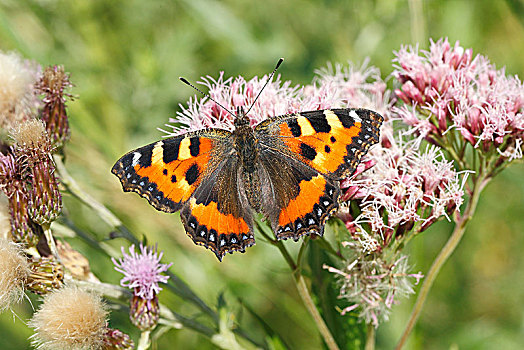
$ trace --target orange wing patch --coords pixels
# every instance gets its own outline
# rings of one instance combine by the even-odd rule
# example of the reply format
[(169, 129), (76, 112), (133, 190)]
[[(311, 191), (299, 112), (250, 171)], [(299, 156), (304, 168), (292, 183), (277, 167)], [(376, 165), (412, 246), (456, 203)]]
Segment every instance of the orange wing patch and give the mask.
[(250, 227), (243, 217), (237, 217), (232, 214), (226, 214), (221, 212), (218, 208), (218, 204), (212, 201), (206, 204), (198, 203), (196, 199), (192, 198), (187, 206), (181, 211), (181, 217), (187, 233), (197, 245), (203, 245), (207, 248), (213, 251), (219, 260), (227, 253), (238, 251), (244, 252), (247, 247), (254, 245), (255, 241)]
[(323, 235), (324, 225), (327, 219), (334, 211), (338, 209), (338, 199), (340, 195), (340, 191), (338, 187), (325, 178), (322, 174), (318, 174), (310, 179), (304, 179), (300, 182), (298, 195), (288, 203), (285, 207), (281, 209), (278, 219), (278, 225), (275, 229), (276, 239), (285, 239), (292, 238), (295, 240), (304, 235), (312, 232), (318, 235)]
[(289, 150), (298, 155), (302, 161), (321, 173), (326, 174), (332, 174), (336, 177), (345, 177), (354, 171), (360, 159), (370, 146), (378, 141), (378, 130), (382, 121), (382, 117), (374, 112), (366, 110), (340, 109), (315, 111), (298, 114), (284, 120), (279, 125), (279, 130), (278, 134)]
[(223, 137), (231, 135), (226, 131), (220, 132), (216, 130), (206, 136), (197, 132), (167, 139), (139, 148), (125, 155), (116, 162), (112, 169), (113, 173), (118, 176), (122, 184), (124, 191), (135, 191), (145, 198), (158, 210), (169, 212), (178, 211), (191, 196), (199, 185), (202, 179), (215, 164), (212, 160), (212, 150)]

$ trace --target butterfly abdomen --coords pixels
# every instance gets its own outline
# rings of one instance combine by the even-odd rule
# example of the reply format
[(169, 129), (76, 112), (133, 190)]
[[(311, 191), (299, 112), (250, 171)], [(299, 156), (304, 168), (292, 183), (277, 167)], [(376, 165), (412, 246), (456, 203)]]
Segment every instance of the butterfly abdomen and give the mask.
[(240, 181), (241, 180), (243, 189), (251, 207), (256, 211), (260, 211), (262, 204), (260, 193), (259, 160), (259, 154), (256, 146), (257, 140), (255, 139), (253, 129), (248, 125), (243, 125), (238, 127), (233, 134), (234, 139), (235, 149), (239, 158), (239, 163), (241, 171)]

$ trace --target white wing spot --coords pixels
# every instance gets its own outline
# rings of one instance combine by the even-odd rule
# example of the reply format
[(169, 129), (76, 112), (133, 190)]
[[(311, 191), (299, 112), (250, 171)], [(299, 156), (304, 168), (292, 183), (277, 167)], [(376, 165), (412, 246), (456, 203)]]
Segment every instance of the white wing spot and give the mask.
[(132, 163), (133, 167), (137, 165), (142, 155), (138, 152), (134, 152), (133, 154), (133, 158)]
[(352, 111), (348, 114), (356, 121), (354, 122), (358, 122), (361, 123), (362, 121), (362, 120), (357, 114), (354, 110), (350, 110)]

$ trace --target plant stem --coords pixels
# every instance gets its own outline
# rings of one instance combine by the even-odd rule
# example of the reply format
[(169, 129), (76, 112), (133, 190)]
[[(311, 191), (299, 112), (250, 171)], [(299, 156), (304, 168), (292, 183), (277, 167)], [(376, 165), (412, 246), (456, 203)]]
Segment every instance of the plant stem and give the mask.
[(53, 237), (51, 229), (49, 224), (43, 224), (42, 227), (47, 243), (50, 249), (52, 254), (56, 260), (60, 262), (61, 261), (58, 252), (55, 241)]
[(338, 350), (339, 348), (325, 323), (317, 309), (310, 295), (306, 284), (303, 276), (299, 273), (295, 273), (295, 282), (299, 293), (307, 309), (313, 318), (329, 350)]
[(137, 346), (137, 350), (145, 350), (149, 348), (151, 343), (150, 340), (150, 330), (141, 332), (141, 335)]
[(334, 339), (330, 331), (322, 318), (313, 301), (306, 284), (300, 268), (300, 261), (306, 244), (302, 244), (299, 254), (299, 261), (295, 262), (287, 250), (285, 246), (281, 241), (273, 239), (265, 230), (263, 226), (257, 221), (255, 221), (257, 227), (259, 231), (270, 243), (278, 248), (293, 272), (294, 281), (300, 296), (306, 308), (313, 318), (319, 331), (329, 350), (338, 350), (339, 348)]
[(368, 324), (367, 327), (367, 334), (366, 339), (365, 350), (374, 350), (375, 348), (375, 328), (372, 324)]
[(474, 214), (477, 206), (480, 194), (491, 178), (485, 178), (481, 173), (476, 179), (471, 197), (469, 201), (463, 216), (456, 222), (453, 232), (440, 252), (433, 262), (423, 283), (406, 327), (395, 349), (400, 350), (405, 344), (413, 328), (417, 321), (433, 283), (444, 264), (456, 248), (464, 234), (467, 224)]

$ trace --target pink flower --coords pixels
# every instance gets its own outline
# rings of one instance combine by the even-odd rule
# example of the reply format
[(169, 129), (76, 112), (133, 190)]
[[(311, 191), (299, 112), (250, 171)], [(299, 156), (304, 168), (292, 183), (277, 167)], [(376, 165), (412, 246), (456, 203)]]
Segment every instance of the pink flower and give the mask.
[[(356, 107), (373, 109), (388, 118), (391, 102), (389, 93), (386, 89), (386, 84), (380, 77), (380, 71), (374, 67), (367, 67), (367, 60), (361, 67), (357, 68), (350, 64), (346, 69), (339, 65), (334, 68), (330, 66), (317, 72), (312, 84), (302, 86), (294, 85), (289, 81), (282, 82), (279, 75), (275, 77), (267, 85), (248, 115), (253, 126), (270, 117), (291, 113), (332, 108)], [(169, 122), (176, 125), (167, 125), (172, 131), (162, 130), (170, 136), (178, 135), (186, 132), (210, 128), (233, 130), (233, 121), (235, 117), (207, 97), (191, 98), (186, 106), (181, 106), (183, 112), (178, 112), (176, 118), (171, 118)], [(247, 111), (270, 76), (257, 77), (247, 80), (241, 76), (234, 78), (225, 78), (223, 71), (217, 79), (208, 76), (203, 78), (199, 84), (205, 86), (210, 96), (232, 113), (236, 113), (237, 107), (242, 107)]]
[(162, 289), (158, 283), (167, 283), (168, 276), (162, 275), (172, 264), (164, 264), (160, 263), (163, 253), (157, 253), (156, 248), (144, 246), (140, 243), (140, 253), (135, 252), (135, 247), (133, 244), (129, 249), (129, 254), (126, 254), (123, 247), (121, 248), (123, 257), (118, 260), (112, 258), (116, 270), (124, 274), (124, 276), (120, 283), (123, 287), (127, 287), (134, 290), (134, 295), (143, 299), (152, 300)]
[(479, 55), (473, 58), (471, 49), (463, 49), (457, 41), (452, 48), (447, 39), (431, 42), (429, 51), (418, 52), (418, 48), (403, 47), (396, 53), (394, 77), (400, 82), (401, 88), (395, 91), (396, 96), (404, 102), (405, 106), (393, 109), (396, 114), (409, 125), (414, 127), (418, 133), (431, 142), (443, 145), (446, 141), (439, 142), (449, 130), (456, 129), (465, 141), (484, 152), (490, 152), (495, 149), (508, 159), (518, 158), (522, 151), (521, 146), (524, 139), (524, 86), (518, 77), (507, 77), (504, 69), (497, 70), (486, 57)]
[(447, 216), (459, 208), (464, 194), (463, 187), (459, 174), (454, 170), (453, 163), (446, 160), (438, 147), (434, 146), (429, 147), (424, 151), (420, 150), (420, 140), (405, 141), (399, 134), (398, 138), (393, 138), (391, 123), (385, 123), (382, 129), (383, 137), (387, 139), (386, 143), (371, 149), (369, 155), (370, 160), (362, 164), (363, 169), (368, 164), (375, 164), (361, 173), (351, 178), (346, 179), (341, 182), (341, 187), (344, 191), (343, 200), (350, 200), (357, 205), (358, 210), (352, 205), (348, 217), (355, 218), (354, 223), (358, 226), (365, 224), (370, 225), (370, 231), (380, 237), (381, 247), (386, 247), (392, 239), (403, 234), (417, 223), (421, 225), (429, 221), (433, 222), (442, 216)]

